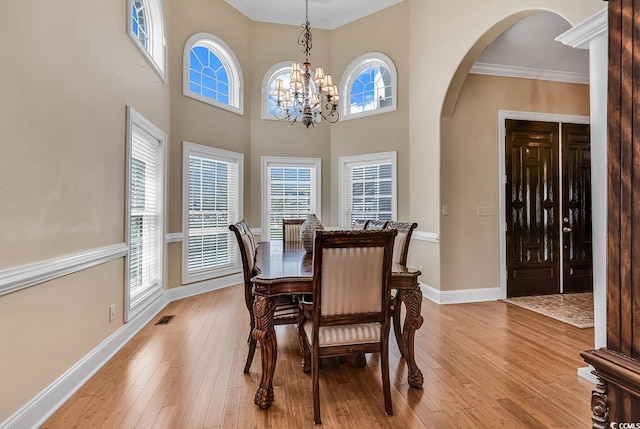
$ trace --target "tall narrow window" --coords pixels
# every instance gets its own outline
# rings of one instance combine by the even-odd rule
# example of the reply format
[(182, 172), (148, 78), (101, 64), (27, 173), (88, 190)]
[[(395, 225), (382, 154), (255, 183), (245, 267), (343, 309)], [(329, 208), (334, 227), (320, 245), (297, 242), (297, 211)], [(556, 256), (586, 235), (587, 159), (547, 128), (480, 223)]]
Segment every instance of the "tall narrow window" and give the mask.
[(231, 49), (220, 39), (213, 35), (205, 33), (197, 33), (187, 41), (184, 52), (183, 91), (184, 95), (198, 100), (239, 114), (243, 114), (243, 77), (239, 62)]
[(263, 238), (267, 240), (276, 239), (282, 239), (282, 218), (304, 219), (312, 212), (320, 218), (321, 182), (321, 159), (314, 158), (262, 157), (263, 219)]
[(350, 228), (356, 219), (381, 220), (396, 220), (397, 197), (396, 186), (396, 152), (381, 153), (347, 157), (340, 157), (340, 198), (341, 202), (340, 223), (342, 228)]
[(239, 268), (235, 240), (228, 226), (242, 219), (242, 187), (243, 158), (242, 154), (190, 143), (184, 141), (183, 146), (184, 173), (183, 228), (186, 238), (183, 242), (183, 283), (191, 283), (238, 272)]
[(345, 95), (340, 99), (341, 107), (341, 119), (346, 120), (396, 110), (397, 98), (397, 76), (395, 67), (391, 59), (383, 54), (374, 52), (363, 55), (352, 62), (346, 69), (341, 80), (340, 93)]
[(162, 79), (166, 82), (166, 36), (163, 6), (162, 5), (162, 0), (129, 0), (128, 9), (128, 20), (127, 29), (130, 37)]
[(132, 108), (128, 107), (127, 182), (128, 194), (127, 212), (128, 226), (126, 235), (129, 252), (127, 259), (127, 289), (125, 293), (125, 320), (129, 320), (141, 311), (159, 296), (164, 286), (163, 271), (164, 247), (164, 175), (166, 135)]

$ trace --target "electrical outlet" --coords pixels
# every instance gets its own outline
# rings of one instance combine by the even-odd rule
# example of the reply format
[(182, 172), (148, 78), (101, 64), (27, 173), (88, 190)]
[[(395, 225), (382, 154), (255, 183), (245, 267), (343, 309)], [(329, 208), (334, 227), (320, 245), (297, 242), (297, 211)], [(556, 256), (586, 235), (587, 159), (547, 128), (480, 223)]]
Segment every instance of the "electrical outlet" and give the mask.
[(115, 318), (115, 304), (112, 304), (109, 308), (109, 322), (112, 322)]
[(485, 207), (477, 207), (477, 216), (495, 216), (495, 208), (492, 206), (489, 206)]
[(442, 207), (442, 214), (443, 216), (447, 216), (448, 214), (448, 206), (444, 205)]

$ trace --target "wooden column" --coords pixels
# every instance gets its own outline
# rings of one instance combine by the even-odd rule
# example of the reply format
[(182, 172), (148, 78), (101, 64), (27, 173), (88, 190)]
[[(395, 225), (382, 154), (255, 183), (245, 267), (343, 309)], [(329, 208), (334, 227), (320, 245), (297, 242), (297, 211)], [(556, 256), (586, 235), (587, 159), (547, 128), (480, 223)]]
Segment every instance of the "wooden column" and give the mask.
[(640, 422), (640, 78), (640, 0), (610, 0), (609, 5), (608, 123), (608, 213), (607, 264), (607, 347), (580, 353), (586, 362), (592, 365), (600, 382), (593, 392), (591, 404), (593, 415), (593, 428), (608, 428), (611, 422)]

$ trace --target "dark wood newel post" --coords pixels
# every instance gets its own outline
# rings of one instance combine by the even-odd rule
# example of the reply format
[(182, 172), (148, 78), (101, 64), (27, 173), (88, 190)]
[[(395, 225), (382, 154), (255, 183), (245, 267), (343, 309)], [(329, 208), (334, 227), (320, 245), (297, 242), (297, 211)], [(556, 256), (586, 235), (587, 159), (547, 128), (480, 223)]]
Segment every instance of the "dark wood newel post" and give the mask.
[(593, 392), (591, 402), (593, 428), (609, 428), (611, 422), (640, 422), (640, 0), (610, 0), (608, 7), (609, 56), (608, 71), (608, 171), (607, 302), (607, 347), (580, 353), (585, 361), (593, 366), (599, 382)]

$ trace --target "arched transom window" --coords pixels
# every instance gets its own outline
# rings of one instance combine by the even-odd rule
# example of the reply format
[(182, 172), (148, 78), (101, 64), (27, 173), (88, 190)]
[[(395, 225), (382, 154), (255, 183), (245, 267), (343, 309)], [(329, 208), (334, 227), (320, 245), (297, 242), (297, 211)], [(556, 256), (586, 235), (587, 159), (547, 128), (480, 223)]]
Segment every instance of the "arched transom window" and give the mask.
[(341, 99), (341, 119), (349, 119), (396, 110), (397, 96), (397, 76), (394, 64), (386, 55), (379, 53), (368, 53), (354, 60), (346, 69), (341, 80), (340, 91), (344, 95)]
[(198, 33), (191, 37), (185, 46), (184, 55), (183, 94), (187, 96), (198, 100), (239, 114), (243, 114), (243, 82), (242, 72), (238, 61), (234, 53), (222, 40), (210, 34)]

